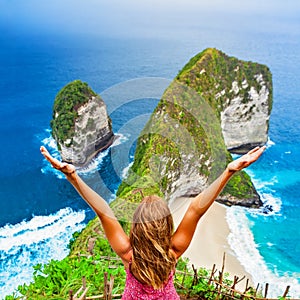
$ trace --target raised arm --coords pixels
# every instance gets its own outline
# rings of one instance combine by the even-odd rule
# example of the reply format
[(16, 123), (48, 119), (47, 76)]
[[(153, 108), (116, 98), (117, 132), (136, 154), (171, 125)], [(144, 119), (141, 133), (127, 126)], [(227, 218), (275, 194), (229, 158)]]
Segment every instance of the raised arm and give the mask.
[(87, 185), (78, 175), (74, 166), (70, 164), (61, 162), (50, 155), (46, 148), (42, 146), (40, 149), (45, 158), (49, 161), (54, 168), (62, 172), (77, 191), (96, 213), (100, 220), (104, 229), (107, 238), (109, 242), (116, 254), (120, 256), (123, 261), (127, 261), (129, 259), (127, 257), (130, 250), (131, 249), (129, 239), (118, 221), (115, 216), (112, 210), (105, 200)]
[(226, 168), (220, 176), (207, 188), (193, 199), (190, 204), (182, 220), (172, 238), (172, 248), (178, 258), (183, 254), (189, 245), (196, 229), (196, 227), (200, 219), (206, 212), (212, 204), (224, 187), (234, 173), (247, 167), (258, 159), (261, 155), (265, 149), (265, 147), (256, 147), (247, 153), (236, 160), (230, 162)]

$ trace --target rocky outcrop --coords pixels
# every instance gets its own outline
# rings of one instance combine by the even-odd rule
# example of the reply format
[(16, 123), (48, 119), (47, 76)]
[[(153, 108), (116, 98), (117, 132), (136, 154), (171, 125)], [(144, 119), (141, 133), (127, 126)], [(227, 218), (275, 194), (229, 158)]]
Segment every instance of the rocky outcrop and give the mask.
[(87, 84), (77, 80), (70, 83), (63, 88), (56, 97), (53, 110), (53, 119), (51, 122), (52, 134), (56, 141), (63, 161), (69, 162), (77, 166), (83, 166), (100, 151), (104, 150), (112, 144), (114, 137), (112, 130), (111, 121), (107, 113), (105, 104), (101, 98), (89, 88)]
[[(266, 66), (243, 61), (230, 57), (215, 49), (207, 49), (190, 60), (167, 89), (141, 134), (138, 140), (133, 164), (119, 188), (116, 199), (112, 205), (124, 215), (124, 204), (139, 202), (141, 194), (131, 192), (136, 189), (142, 189), (144, 195), (153, 194), (158, 194), (165, 197), (169, 202), (180, 197), (192, 197), (204, 190), (224, 169), (228, 162), (232, 160), (231, 156), (227, 149), (245, 151), (254, 145), (261, 145), (267, 141), (268, 124), (272, 103), (272, 87), (271, 74)], [(217, 200), (227, 205), (240, 205), (250, 207), (260, 207), (262, 203), (258, 194), (246, 172), (242, 171), (233, 176)]]
[(257, 63), (241, 61), (236, 58), (228, 56), (222, 52), (216, 49), (207, 49), (194, 57), (190, 61), (177, 76), (177, 80), (197, 90), (197, 92), (205, 98), (215, 110), (220, 119), (222, 131), (227, 149), (234, 153), (244, 153), (256, 146), (261, 146), (267, 142), (268, 136), (269, 121), (272, 105), (272, 77), (270, 71), (267, 66)]
[[(253, 76), (258, 84), (258, 91), (255, 86), (250, 86), (245, 78), (240, 87), (237, 81), (232, 82), (232, 88), (230, 91), (232, 95), (232, 98), (226, 100), (226, 104), (221, 112), (221, 124), (225, 142), (229, 151), (236, 153), (244, 153), (256, 146), (261, 146), (267, 142), (270, 112), (269, 104), (271, 95), (262, 74), (260, 73)], [(245, 102), (245, 95), (244, 90), (240, 95), (240, 91), (247, 89), (247, 97)]]

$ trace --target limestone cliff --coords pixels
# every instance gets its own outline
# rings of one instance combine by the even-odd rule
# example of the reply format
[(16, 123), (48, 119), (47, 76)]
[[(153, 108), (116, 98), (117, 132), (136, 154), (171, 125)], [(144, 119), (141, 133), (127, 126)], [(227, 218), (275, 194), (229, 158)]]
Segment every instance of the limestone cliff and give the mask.
[(114, 137), (112, 130), (111, 121), (107, 113), (105, 104), (101, 98), (89, 88), (86, 83), (77, 80), (65, 86), (56, 96), (53, 109), (53, 118), (51, 122), (52, 134), (57, 143), (61, 156), (62, 160), (73, 164), (79, 166), (86, 164), (95, 154), (111, 145)]
[(272, 105), (272, 76), (267, 66), (257, 63), (241, 61), (236, 58), (228, 56), (222, 52), (216, 49), (207, 49), (194, 57), (190, 61), (177, 76), (178, 81), (184, 83), (193, 88), (209, 102), (220, 118), (222, 130), (226, 146), (231, 152), (238, 153), (244, 153), (255, 146), (261, 146), (267, 142), (268, 135), (269, 121)]
[[(119, 216), (124, 216), (125, 209), (132, 210), (142, 197), (137, 193), (131, 193), (136, 189), (141, 189), (144, 195), (156, 193), (163, 196), (169, 201), (182, 196), (190, 197), (199, 193), (221, 173), (232, 157), (226, 148), (244, 150), (255, 145), (261, 145), (267, 141), (268, 124), (272, 101), (272, 90), (271, 75), (267, 67), (258, 64), (241, 61), (235, 58), (231, 58), (216, 49), (207, 49), (190, 60), (167, 89), (141, 134), (138, 140), (133, 164), (129, 171), (128, 175), (121, 184), (117, 193), (118, 197), (112, 204)], [(249, 207), (258, 207), (262, 205), (260, 198), (248, 175), (242, 171), (234, 175), (217, 200), (228, 205), (241, 205)]]

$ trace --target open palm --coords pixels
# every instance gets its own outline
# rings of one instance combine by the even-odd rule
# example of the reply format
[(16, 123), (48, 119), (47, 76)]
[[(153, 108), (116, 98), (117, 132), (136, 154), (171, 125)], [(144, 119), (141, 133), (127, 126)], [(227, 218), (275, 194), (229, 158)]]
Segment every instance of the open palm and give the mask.
[(40, 149), (41, 152), (44, 157), (51, 163), (52, 167), (64, 173), (65, 174), (70, 174), (76, 171), (75, 166), (72, 166), (74, 165), (63, 162), (62, 162), (51, 156), (50, 154), (44, 146), (41, 146)]
[(233, 161), (228, 164), (228, 169), (231, 171), (237, 171), (242, 170), (242, 169), (247, 167), (257, 160), (262, 154), (266, 148), (265, 146), (263, 147), (257, 147), (249, 151), (248, 153)]

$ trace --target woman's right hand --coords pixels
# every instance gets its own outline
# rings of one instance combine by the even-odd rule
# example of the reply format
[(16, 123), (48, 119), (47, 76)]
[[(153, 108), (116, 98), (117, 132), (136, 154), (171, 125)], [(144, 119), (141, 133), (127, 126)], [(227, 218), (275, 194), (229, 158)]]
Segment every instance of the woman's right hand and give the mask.
[(251, 150), (246, 154), (233, 161), (228, 164), (228, 170), (231, 171), (239, 171), (247, 167), (257, 160), (262, 154), (266, 148), (266, 146), (262, 146), (264, 147), (257, 147)]
[(52, 167), (60, 171), (66, 175), (74, 173), (76, 170), (74, 165), (63, 162), (60, 161), (50, 155), (50, 154), (44, 146), (41, 146), (40, 149), (41, 152), (44, 157), (51, 163)]

